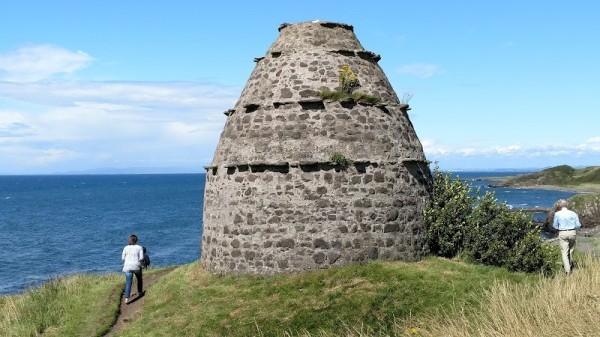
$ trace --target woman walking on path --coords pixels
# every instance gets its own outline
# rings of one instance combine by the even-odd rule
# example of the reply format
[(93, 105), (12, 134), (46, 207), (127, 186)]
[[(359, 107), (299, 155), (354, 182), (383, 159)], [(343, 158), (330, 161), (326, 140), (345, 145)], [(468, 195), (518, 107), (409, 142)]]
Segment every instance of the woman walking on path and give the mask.
[(130, 301), (131, 285), (132, 287), (133, 275), (135, 274), (137, 282), (138, 298), (144, 295), (143, 289), (142, 268), (142, 262), (144, 259), (143, 247), (137, 244), (138, 239), (136, 235), (133, 234), (129, 236), (128, 245), (124, 247), (122, 254), (122, 260), (124, 264), (122, 271), (125, 272), (126, 277), (125, 298), (125, 302), (127, 305)]

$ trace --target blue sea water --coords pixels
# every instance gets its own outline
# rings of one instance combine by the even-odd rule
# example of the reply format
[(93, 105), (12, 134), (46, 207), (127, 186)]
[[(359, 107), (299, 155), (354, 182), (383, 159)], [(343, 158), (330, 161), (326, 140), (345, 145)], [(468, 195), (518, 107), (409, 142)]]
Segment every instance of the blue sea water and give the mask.
[[(205, 178), (205, 174), (173, 174), (145, 175), (58, 175), (36, 176), (0, 176), (0, 294), (17, 293), (55, 277), (75, 273), (93, 273), (120, 272), (122, 266), (120, 255), (129, 235), (133, 232), (139, 236), (141, 244), (148, 248), (153, 265), (163, 266), (185, 264), (199, 259), (202, 227), (202, 210)], [(521, 172), (454, 172), (461, 178), (472, 184), (474, 188), (481, 187), (483, 193), (488, 190), (493, 191), (499, 200), (515, 207), (550, 207), (558, 198), (567, 198), (575, 194), (570, 192), (529, 189), (488, 188), (489, 181), (476, 178), (505, 175), (513, 175)]]
[(505, 201), (507, 205), (514, 208), (550, 208), (559, 199), (567, 199), (577, 193), (569, 191), (559, 190), (529, 189), (500, 187), (494, 189), (488, 186), (493, 182), (484, 178), (494, 177), (505, 177), (532, 172), (513, 171), (475, 172), (466, 171), (464, 172), (452, 172), (452, 175), (468, 182), (472, 187), (474, 192), (478, 189), (481, 196), (487, 192), (493, 192), (500, 203)]
[(201, 174), (159, 175), (58, 175), (36, 176), (0, 176), (0, 294), (17, 293), (30, 286), (42, 283), (53, 277), (74, 273), (120, 272), (122, 267), (121, 252), (130, 234), (135, 233), (140, 239), (139, 243), (147, 247), (153, 264), (162, 266), (188, 263), (199, 259), (202, 224), (202, 211), (205, 176)]

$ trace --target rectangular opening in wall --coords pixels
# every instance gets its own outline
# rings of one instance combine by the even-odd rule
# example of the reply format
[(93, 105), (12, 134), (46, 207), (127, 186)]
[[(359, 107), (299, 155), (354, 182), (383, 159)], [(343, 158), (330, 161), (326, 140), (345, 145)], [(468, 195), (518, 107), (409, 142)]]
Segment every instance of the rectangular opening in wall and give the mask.
[(362, 162), (360, 163), (356, 163), (354, 164), (358, 173), (362, 174), (366, 173), (366, 168), (371, 164), (367, 162)]
[(313, 163), (309, 164), (300, 164), (299, 166), (302, 172), (317, 172), (321, 170), (321, 167), (319, 163)]
[(324, 102), (322, 101), (306, 101), (304, 102), (299, 102), (303, 110), (324, 110), (325, 108)]
[(251, 165), (250, 168), (252, 172), (260, 173), (266, 171), (282, 173), (289, 173), (289, 165), (275, 165), (261, 164), (257, 164), (255, 165)]
[(294, 103), (292, 102), (273, 102), (273, 107), (277, 109), (281, 107), (285, 107), (286, 105), (290, 105)]
[(352, 50), (337, 50), (332, 52), (345, 56), (353, 57), (355, 56), (355, 52)]
[(259, 110), (258, 109), (260, 105), (259, 104), (255, 104), (251, 103), (253, 104), (248, 104), (244, 106), (245, 110), (246, 108), (245, 113), (251, 113), (257, 110)]

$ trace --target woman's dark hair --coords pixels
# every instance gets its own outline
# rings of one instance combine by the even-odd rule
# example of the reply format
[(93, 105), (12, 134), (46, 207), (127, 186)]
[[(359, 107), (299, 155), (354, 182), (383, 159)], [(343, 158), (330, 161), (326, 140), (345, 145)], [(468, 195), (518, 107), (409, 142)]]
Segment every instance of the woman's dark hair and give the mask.
[(135, 245), (137, 243), (138, 239), (138, 237), (134, 234), (133, 234), (129, 236), (128, 244), (131, 245)]

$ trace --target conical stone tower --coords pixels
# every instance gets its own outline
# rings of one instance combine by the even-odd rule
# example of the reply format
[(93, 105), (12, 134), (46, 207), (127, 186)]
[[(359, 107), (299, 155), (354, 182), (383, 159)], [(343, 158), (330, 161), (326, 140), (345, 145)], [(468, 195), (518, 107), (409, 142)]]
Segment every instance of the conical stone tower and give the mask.
[[(255, 59), (256, 65), (235, 107), (225, 112), (227, 119), (211, 166), (207, 167), (203, 215), (202, 262), (208, 270), (219, 273), (225, 272), (266, 274), (323, 268), (377, 259), (417, 260), (425, 253), (423, 208), (430, 199), (432, 178), (422, 147), (407, 114), (408, 106), (400, 103), (378, 62), (379, 56), (362, 48), (350, 25), (327, 22), (305, 22), (279, 26), (280, 35), (263, 57)], [(348, 98), (321, 98), (321, 92), (340, 89), (339, 72), (346, 65), (359, 78), (355, 91), (380, 97), (380, 102)]]

